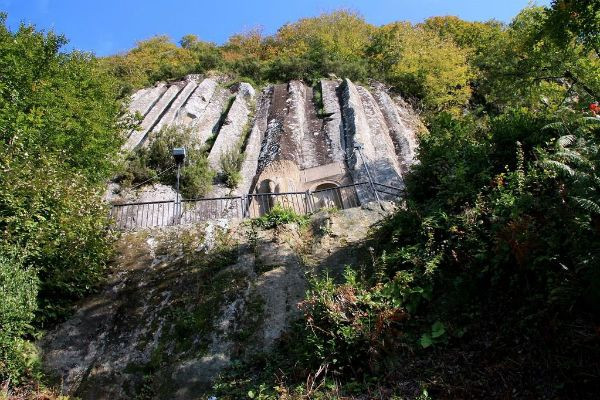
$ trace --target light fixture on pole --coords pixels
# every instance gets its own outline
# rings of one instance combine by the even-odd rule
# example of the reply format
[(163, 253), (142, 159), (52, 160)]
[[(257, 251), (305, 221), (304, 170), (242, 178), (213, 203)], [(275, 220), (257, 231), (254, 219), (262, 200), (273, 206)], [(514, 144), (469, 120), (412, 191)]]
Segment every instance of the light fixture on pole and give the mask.
[(359, 144), (355, 144), (354, 147), (355, 151), (358, 152), (358, 153), (365, 168), (367, 175), (371, 188), (380, 207), (383, 208), (383, 207), (380, 200), (379, 195), (376, 189), (369, 169), (367, 164), (364, 159), (362, 153), (363, 146)]
[(180, 198), (179, 194), (180, 178), (180, 169), (185, 159), (186, 155), (186, 149), (183, 147), (178, 147), (173, 149), (172, 154), (174, 158), (175, 162), (177, 166), (176, 192), (176, 222), (179, 222), (180, 208)]

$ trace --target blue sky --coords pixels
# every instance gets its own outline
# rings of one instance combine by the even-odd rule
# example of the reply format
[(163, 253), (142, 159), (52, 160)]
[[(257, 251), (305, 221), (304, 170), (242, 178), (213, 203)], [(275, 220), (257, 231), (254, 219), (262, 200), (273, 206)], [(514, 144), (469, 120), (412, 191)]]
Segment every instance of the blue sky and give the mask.
[[(495, 19), (507, 22), (528, 4), (529, 0), (300, 0), (296, 1), (274, 0), (195, 0), (0, 0), (0, 11), (8, 12), (8, 23), (14, 30), (21, 21), (35, 24), (39, 29), (52, 30), (66, 35), (70, 41), (68, 48), (92, 51), (101, 56), (129, 50), (139, 40), (159, 34), (166, 34), (176, 41), (186, 34), (193, 33), (202, 39), (222, 44), (232, 34), (260, 26), (266, 34), (270, 34), (283, 24), (305, 17), (312, 16), (342, 8), (358, 11), (368, 22), (379, 25), (399, 20), (419, 22), (430, 16), (443, 15), (456, 15), (467, 20), (482, 20)], [(537, 4), (547, 5), (551, 0), (537, 0)]]

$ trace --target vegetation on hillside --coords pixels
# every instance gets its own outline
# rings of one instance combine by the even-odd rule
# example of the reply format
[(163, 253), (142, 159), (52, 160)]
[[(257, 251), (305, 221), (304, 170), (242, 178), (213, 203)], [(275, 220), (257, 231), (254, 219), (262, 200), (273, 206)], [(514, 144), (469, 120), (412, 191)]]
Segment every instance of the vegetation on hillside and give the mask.
[(166, 126), (156, 133), (149, 139), (150, 143), (147, 147), (141, 146), (130, 154), (126, 161), (126, 166), (115, 180), (125, 187), (137, 187), (144, 184), (159, 182), (166, 185), (175, 186), (176, 180), (177, 167), (173, 159), (172, 150), (176, 147), (185, 147), (187, 152), (185, 161), (180, 170), (180, 192), (187, 198), (200, 198), (207, 194), (212, 187), (215, 172), (210, 168), (207, 158), (207, 151), (194, 135), (191, 129), (183, 126)]
[[(600, 339), (597, 328), (600, 318), (600, 222), (598, 82), (600, 60), (593, 44), (599, 34), (586, 31), (595, 25), (578, 19), (589, 17), (572, 11), (565, 22), (565, 8), (582, 8), (578, 2), (556, 1), (551, 9), (532, 7), (523, 10), (507, 27), (495, 22), (469, 23), (454, 17), (434, 17), (417, 27), (399, 23), (380, 28), (372, 37), (370, 54), (379, 54), (385, 80), (399, 90), (414, 94), (425, 104), (429, 134), (420, 138), (419, 162), (407, 178), (406, 205), (374, 232), (370, 242), (372, 258), (349, 268), (341, 283), (326, 277), (315, 279), (302, 306), (304, 317), (273, 354), (245, 362), (229, 370), (215, 388), (223, 398), (359, 398), (368, 392), (370, 398), (508, 398), (593, 398), (600, 389)], [(415, 64), (404, 46), (414, 36), (437, 34), (428, 44), (449, 41), (460, 53), (439, 56), (457, 65), (447, 77), (438, 68), (437, 56), (416, 54)], [(428, 70), (443, 83), (459, 78), (467, 84), (451, 86), (453, 91), (423, 84), (413, 86), (407, 75), (427, 76)], [(379, 53), (373, 51), (389, 37), (393, 37)], [(600, 18), (596, 6), (594, 24)]]
[(27, 341), (36, 337), (38, 331), (69, 313), (72, 302), (90, 292), (104, 277), (111, 250), (111, 237), (106, 230), (107, 209), (101, 202), (105, 181), (113, 172), (116, 155), (121, 143), (119, 131), (126, 126), (118, 118), (121, 108), (116, 80), (102, 71), (96, 58), (89, 54), (77, 52), (61, 53), (60, 49), (67, 41), (61, 36), (36, 31), (33, 27), (23, 25), (13, 32), (6, 28), (6, 15), (0, 15), (0, 182), (0, 347), (0, 381), (15, 385), (36, 375), (36, 349)]
[[(592, 398), (600, 389), (600, 338), (598, 334), (600, 279), (600, 118), (600, 2), (555, 0), (550, 7), (527, 7), (507, 25), (495, 21), (469, 22), (453, 17), (434, 17), (416, 25), (399, 22), (376, 28), (354, 13), (339, 11), (285, 25), (270, 37), (255, 30), (233, 36), (220, 47), (188, 34), (178, 45), (163, 36), (143, 41), (127, 53), (101, 59), (79, 52), (61, 53), (65, 38), (24, 25), (14, 32), (7, 29), (4, 16), (0, 17), (0, 264), (0, 381), (14, 386), (39, 379), (32, 342), (42, 330), (66, 315), (74, 301), (90, 292), (103, 279), (111, 250), (111, 236), (106, 227), (106, 211), (100, 200), (105, 180), (117, 172), (117, 154), (127, 119), (120, 119), (122, 97), (137, 88), (192, 73), (220, 72), (257, 83), (302, 79), (310, 83), (330, 74), (359, 81), (379, 79), (420, 108), (430, 132), (420, 140), (419, 163), (407, 178), (407, 204), (373, 233), (371, 259), (349, 268), (342, 282), (316, 277), (302, 307), (305, 316), (272, 354), (236, 364), (215, 388), (225, 398), (327, 398), (368, 394), (376, 398), (463, 398), (467, 397)], [(162, 131), (149, 147), (128, 159), (130, 173), (121, 179), (134, 183), (153, 178), (171, 166), (167, 148), (191, 139), (181, 132)], [(183, 169), (188, 196), (202, 194), (213, 177), (201, 148), (185, 142), (198, 162)], [(235, 153), (224, 159), (230, 185), (235, 186), (239, 160)], [(159, 178), (172, 181), (170, 173)]]

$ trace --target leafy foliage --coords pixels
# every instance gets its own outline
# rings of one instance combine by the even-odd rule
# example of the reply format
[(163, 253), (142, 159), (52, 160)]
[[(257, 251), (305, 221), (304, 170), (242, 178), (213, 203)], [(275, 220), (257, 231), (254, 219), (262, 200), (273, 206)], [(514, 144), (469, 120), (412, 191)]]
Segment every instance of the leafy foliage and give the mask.
[[(350, 398), (352, 384), (359, 385), (358, 393), (372, 393), (368, 380), (387, 381), (388, 388), (418, 376), (431, 383), (423, 393), (441, 397), (468, 397), (475, 393), (512, 396), (515, 390), (527, 397), (592, 398), (598, 390), (600, 348), (594, 340), (599, 311), (600, 275), (600, 234), (599, 121), (596, 108), (588, 105), (598, 101), (597, 79), (600, 63), (594, 44), (598, 36), (596, 2), (555, 1), (552, 9), (527, 7), (507, 26), (496, 22), (470, 23), (451, 17), (433, 18), (418, 26), (396, 23), (374, 30), (366, 52), (375, 76), (382, 76), (403, 93), (422, 101), (427, 113), (428, 133), (420, 138), (419, 162), (406, 177), (406, 204), (373, 234), (370, 264), (352, 266), (340, 282), (327, 277), (315, 278), (302, 306), (304, 316), (299, 327), (280, 346), (281, 355), (257, 365), (279, 375), (276, 386), (265, 374), (249, 382), (252, 392), (268, 398), (283, 393), (303, 393), (315, 397), (334, 379)], [(461, 365), (465, 359), (476, 360), (477, 372)], [(298, 385), (292, 389), (280, 384), (287, 378)], [(461, 384), (444, 385), (448, 378)], [(501, 374), (503, 383), (493, 379)]]
[(389, 287), (379, 286), (371, 290), (358, 280), (357, 273), (348, 268), (345, 273), (345, 283), (337, 286), (330, 277), (314, 281), (305, 301), (301, 305), (307, 325), (307, 342), (313, 350), (310, 358), (314, 365), (327, 364), (329, 369), (339, 372), (348, 372), (345, 370), (364, 371), (367, 367), (374, 371), (381, 351), (394, 351), (400, 343), (398, 333), (393, 326), (407, 318), (408, 314), (402, 307), (402, 302), (393, 296)]
[(573, 39), (591, 49), (600, 57), (600, 39), (598, 33), (600, 30), (600, 4), (594, 1), (578, 0), (553, 0), (550, 14), (548, 22), (548, 29), (555, 39), (566, 45), (568, 45)]
[(125, 126), (117, 119), (122, 106), (117, 99), (118, 85), (112, 77), (102, 71), (97, 60), (92, 55), (78, 52), (61, 53), (60, 48), (67, 42), (62, 36), (36, 31), (33, 26), (22, 25), (14, 32), (7, 29), (4, 15), (0, 15), (0, 108), (0, 218), (2, 308), (0, 319), (0, 380), (10, 379), (12, 384), (35, 376), (34, 347), (28, 341), (39, 327), (47, 327), (70, 311), (73, 302), (91, 291), (103, 279), (111, 249), (112, 238), (107, 229), (107, 210), (101, 203), (104, 181), (114, 172), (116, 155), (122, 141), (119, 131)]
[(241, 153), (240, 148), (233, 148), (226, 152), (223, 153), (219, 161), (223, 175), (224, 175), (225, 181), (228, 187), (232, 188), (232, 189), (237, 187), (241, 181), (242, 177), (240, 172), (244, 158), (244, 153)]
[(274, 205), (268, 213), (252, 220), (252, 225), (267, 229), (271, 229), (285, 224), (296, 223), (302, 226), (308, 224), (308, 216), (297, 214), (293, 209), (287, 208), (279, 204)]
[(469, 84), (471, 73), (467, 60), (467, 53), (452, 42), (442, 39), (437, 35), (428, 30), (405, 23), (394, 23), (381, 28), (375, 33), (368, 52), (373, 61), (375, 71), (404, 95), (422, 100), (427, 109), (438, 111), (445, 109), (455, 110), (466, 104), (469, 99), (471, 90)]
[(23, 335), (32, 331), (31, 323), (37, 306), (36, 302), (37, 290), (37, 278), (35, 270), (24, 268), (21, 262), (5, 250), (0, 256), (0, 286), (3, 296), (0, 308), (0, 380), (4, 381), (8, 379), (18, 382), (24, 374), (31, 371), (31, 360), (34, 353), (33, 346), (23, 339)]
[(197, 48), (202, 54), (204, 50), (199, 43), (195, 43), (191, 38), (185, 39), (181, 42), (187, 47), (182, 48), (171, 42), (167, 36), (157, 36), (150, 39), (138, 42), (136, 47), (127, 53), (104, 58), (103, 63), (104, 67), (122, 83), (121, 93), (125, 94), (134, 89), (152, 85), (156, 81), (169, 79), (180, 78), (194, 71), (200, 61), (189, 49), (190, 47)]
[(181, 167), (180, 186), (181, 193), (188, 198), (195, 198), (204, 196), (211, 188), (215, 173), (209, 166), (205, 150), (193, 134), (190, 128), (179, 126), (165, 126), (151, 138), (148, 147), (141, 147), (129, 156), (124, 170), (117, 179), (127, 186), (152, 181), (157, 181), (167, 185), (175, 186), (177, 169), (172, 156), (172, 149), (176, 147), (186, 147), (186, 154), (185, 164)]

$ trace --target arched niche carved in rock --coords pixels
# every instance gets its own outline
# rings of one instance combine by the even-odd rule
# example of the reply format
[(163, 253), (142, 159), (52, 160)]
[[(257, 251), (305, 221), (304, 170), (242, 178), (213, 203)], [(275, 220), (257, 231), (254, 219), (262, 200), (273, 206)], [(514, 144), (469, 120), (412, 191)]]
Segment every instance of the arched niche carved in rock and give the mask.
[(332, 208), (343, 209), (344, 207), (343, 195), (337, 183), (332, 181), (327, 181), (325, 182), (321, 182), (315, 185), (313, 189), (313, 195), (315, 206), (318, 208)]

